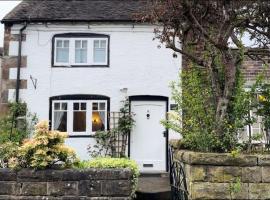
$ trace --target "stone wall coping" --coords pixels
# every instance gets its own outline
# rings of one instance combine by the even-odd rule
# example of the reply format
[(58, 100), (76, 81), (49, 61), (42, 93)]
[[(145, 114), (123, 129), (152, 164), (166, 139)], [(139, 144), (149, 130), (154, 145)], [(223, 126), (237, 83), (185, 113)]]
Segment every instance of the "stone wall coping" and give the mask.
[(0, 169), (0, 181), (9, 181), (26, 182), (24, 181), (31, 182), (41, 182), (64, 181), (72, 181), (93, 180), (91, 179), (98, 180), (131, 180), (132, 176), (131, 170), (127, 168), (121, 169), (102, 169), (90, 168), (88, 169), (65, 169), (61, 170), (49, 169), (40, 170), (28, 169), (22, 169), (17, 171), (10, 169)]
[(229, 153), (214, 153), (196, 152), (184, 150), (180, 150), (176, 149), (174, 154), (174, 158), (179, 161), (187, 164), (194, 165), (204, 165), (225, 166), (270, 166), (270, 155), (268, 154), (239, 154), (239, 156), (234, 157)]

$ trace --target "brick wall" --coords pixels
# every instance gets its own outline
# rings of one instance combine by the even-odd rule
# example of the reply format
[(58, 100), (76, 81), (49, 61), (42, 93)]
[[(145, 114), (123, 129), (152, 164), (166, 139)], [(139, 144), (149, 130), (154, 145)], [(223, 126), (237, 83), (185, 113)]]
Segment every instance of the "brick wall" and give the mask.
[[(175, 159), (183, 163), (186, 174), (186, 177), (190, 199), (195, 200), (199, 199), (212, 200), (227, 200), (231, 199), (244, 200), (259, 200), (270, 199), (270, 155), (240, 155), (236, 157), (232, 157), (230, 154), (212, 153), (205, 153), (177, 150), (175, 154)], [(237, 184), (241, 184), (239, 190), (234, 190), (237, 186)]]
[(37, 171), (26, 169), (21, 170), (17, 172), (6, 169), (0, 169), (0, 200), (16, 199), (25, 200), (76, 200), (80, 199), (87, 200), (128, 200), (131, 193), (131, 177), (132, 175), (130, 170), (120, 169), (97, 169), (77, 170), (73, 169), (65, 170), (41, 170)]
[(269, 65), (270, 62), (269, 61), (270, 58), (269, 55), (266, 55), (261, 58), (264, 60), (256, 59), (252, 59), (246, 56), (242, 66), (242, 72), (245, 79), (248, 84), (253, 82), (255, 81), (258, 74), (263, 72), (266, 73), (267, 77), (270, 77), (270, 68), (268, 67), (265, 68), (265, 64), (268, 65)]
[[(8, 108), (8, 97), (9, 89), (15, 89), (16, 87), (16, 79), (10, 79), (9, 74), (10, 76), (10, 69), (13, 68), (17, 68), (17, 66), (18, 56), (9, 56), (10, 43), (11, 41), (16, 42), (20, 41), (19, 40), (19, 35), (17, 34), (11, 34), (11, 27), (5, 24), (4, 41), (3, 54), (1, 68), (1, 83), (0, 88), (1, 90), (0, 95), (0, 116), (4, 115), (7, 112)], [(27, 58), (26, 56), (22, 56), (21, 65), (22, 69), (23, 68), (27, 66)], [(27, 80), (21, 80), (20, 87), (20, 89), (27, 89)], [(27, 35), (23, 34), (22, 41), (26, 41), (26, 36)]]

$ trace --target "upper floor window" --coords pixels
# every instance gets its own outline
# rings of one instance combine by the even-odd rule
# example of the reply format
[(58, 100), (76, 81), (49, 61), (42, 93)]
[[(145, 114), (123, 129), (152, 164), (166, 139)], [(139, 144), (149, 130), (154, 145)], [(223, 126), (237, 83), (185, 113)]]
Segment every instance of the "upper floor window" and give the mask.
[(109, 41), (109, 37), (105, 35), (87, 34), (63, 34), (59, 35), (56, 35), (53, 40), (54, 47), (53, 62), (53, 66), (67, 66), (71, 67), (82, 66), (108, 66)]
[(69, 63), (69, 40), (62, 40), (58, 39), (60, 40), (56, 40), (56, 62), (59, 63)]
[(88, 41), (86, 40), (75, 40), (75, 63), (87, 63), (87, 45)]
[(105, 63), (106, 61), (106, 48), (107, 44), (106, 40), (94, 40), (94, 63)]

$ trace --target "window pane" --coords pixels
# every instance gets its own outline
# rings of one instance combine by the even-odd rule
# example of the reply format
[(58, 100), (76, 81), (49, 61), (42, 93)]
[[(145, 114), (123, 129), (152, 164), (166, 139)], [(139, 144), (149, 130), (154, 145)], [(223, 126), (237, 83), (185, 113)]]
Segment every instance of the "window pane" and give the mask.
[(57, 40), (56, 45), (58, 47), (62, 47), (62, 41), (61, 40)]
[(105, 110), (105, 103), (100, 103), (99, 106), (99, 110)]
[(104, 111), (100, 111), (100, 112), (95, 111), (93, 112), (92, 113), (92, 130), (93, 132), (100, 131), (104, 131), (105, 129), (105, 113)]
[(100, 47), (102, 48), (106, 48), (106, 40), (101, 40), (100, 43), (101, 41)]
[(98, 110), (98, 103), (93, 103), (92, 110)]
[(56, 111), (58, 112), (54, 112), (54, 130), (63, 131), (61, 132), (66, 132), (67, 130), (67, 112), (63, 111), (63, 112)]
[(75, 62), (78, 63), (86, 63), (87, 61), (87, 49), (76, 49), (75, 52)]
[(86, 103), (81, 103), (81, 110), (86, 110)]
[(54, 103), (54, 110), (60, 110), (60, 103)]
[(77, 112), (73, 112), (73, 131), (76, 132), (85, 132), (86, 130), (86, 112), (76, 111)]
[(62, 103), (61, 108), (63, 110), (67, 110), (67, 103)]
[(67, 48), (56, 48), (56, 62), (60, 62), (67, 63), (69, 60), (69, 49)]
[(73, 106), (73, 110), (79, 110), (79, 103), (74, 103)]
[(81, 41), (80, 40), (76, 40), (75, 43), (75, 48), (81, 48)]
[(64, 46), (65, 48), (69, 48), (69, 40), (64, 40)]
[(94, 40), (94, 48), (99, 48), (99, 40)]
[(87, 40), (83, 40), (82, 43), (82, 48), (87, 48)]
[(106, 60), (106, 49), (104, 48), (96, 48), (98, 49), (94, 49), (94, 62), (97, 63), (104, 63)]

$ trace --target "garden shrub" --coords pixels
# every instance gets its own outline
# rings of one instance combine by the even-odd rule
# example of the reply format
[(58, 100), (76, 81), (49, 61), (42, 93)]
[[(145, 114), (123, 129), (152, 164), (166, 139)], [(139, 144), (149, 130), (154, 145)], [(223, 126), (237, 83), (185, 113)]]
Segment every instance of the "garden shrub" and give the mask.
[(84, 161), (80, 162), (76, 165), (78, 169), (93, 168), (109, 169), (114, 168), (119, 169), (123, 168), (127, 168), (131, 170), (132, 172), (132, 192), (131, 196), (135, 198), (135, 194), (137, 187), (139, 174), (139, 170), (138, 166), (135, 161), (125, 158), (115, 158), (103, 157), (99, 157), (101, 158), (96, 158), (92, 160), (88, 161)]
[(32, 113), (28, 112), (26, 104), (24, 103), (18, 102), (20, 103), (9, 103), (9, 109), (7, 114), (0, 119), (0, 168), (6, 167), (10, 167), (8, 165), (8, 160), (15, 155), (17, 151), (20, 144), (22, 144), (23, 140), (30, 137), (30, 134), (33, 132), (34, 126), (37, 122), (37, 118), (35, 114), (30, 114)]
[[(222, 133), (217, 134), (216, 131), (218, 126), (215, 119), (216, 115), (216, 107), (213, 92), (214, 92), (208, 75), (206, 71), (194, 66), (184, 70), (180, 73), (178, 82), (173, 82), (171, 86), (172, 90), (172, 97), (178, 106), (177, 110), (168, 113), (168, 119), (162, 120), (162, 124), (166, 127), (180, 133), (183, 137), (179, 143), (179, 147), (182, 148), (196, 151), (213, 152), (230, 152), (235, 150), (239, 150), (239, 148), (248, 149), (246, 146), (250, 147), (252, 139), (249, 139), (244, 145), (239, 143), (239, 132), (243, 130), (246, 126), (250, 126), (257, 120), (252, 116), (250, 115), (250, 111), (257, 108), (256, 101), (257, 103), (256, 94), (258, 83), (254, 84), (249, 90), (245, 90), (244, 85), (244, 80), (239, 69), (237, 73), (237, 79), (235, 89), (232, 96), (231, 103), (228, 108), (229, 113), (225, 120), (221, 122), (223, 127)], [(266, 106), (267, 101), (264, 101)], [(264, 108), (263, 110), (267, 112)]]
[(31, 114), (28, 110), (26, 104), (27, 103), (23, 103), (19, 102), (20, 103), (9, 103), (8, 108), (9, 106), (9, 110), (8, 112), (5, 116), (0, 119), (0, 144), (2, 144), (6, 142), (10, 142), (21, 143), (25, 138), (29, 137), (29, 136), (33, 130), (34, 126), (37, 122), (37, 118), (35, 114)]
[(56, 131), (50, 131), (48, 125), (48, 121), (41, 121), (36, 125), (34, 134), (33, 138), (25, 140), (22, 145), (18, 149), (17, 156), (10, 159), (9, 162), (10, 167), (19, 168), (28, 168), (41, 169), (50, 168), (57, 164), (58, 167), (70, 167), (73, 163), (77, 161), (75, 152), (64, 144), (64, 141), (67, 136), (67, 133)]

